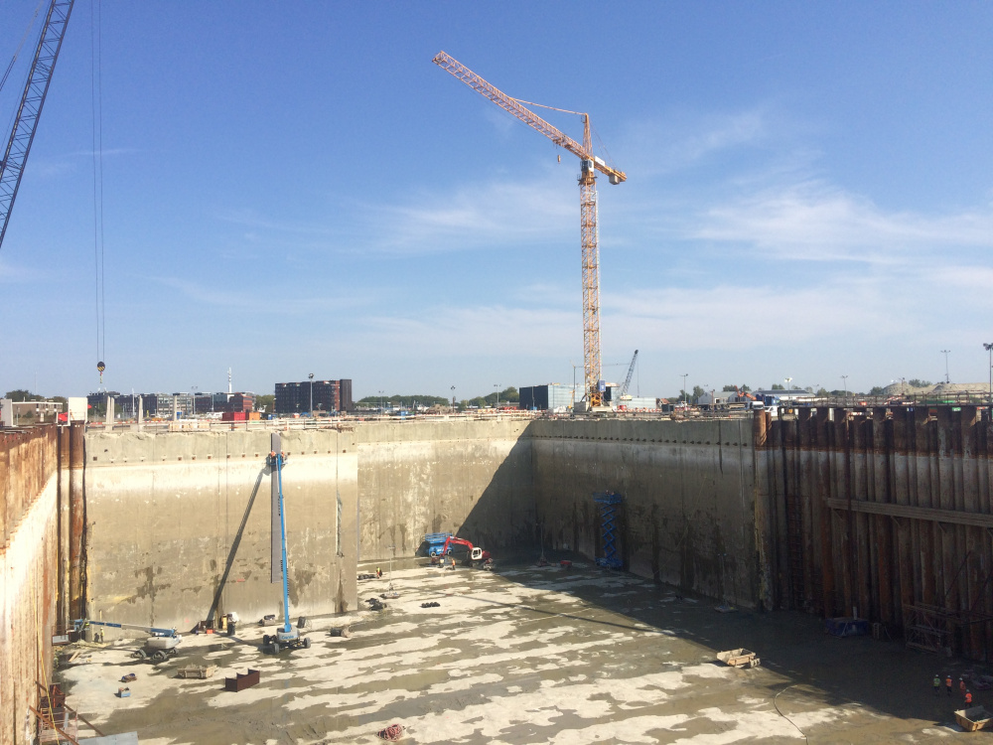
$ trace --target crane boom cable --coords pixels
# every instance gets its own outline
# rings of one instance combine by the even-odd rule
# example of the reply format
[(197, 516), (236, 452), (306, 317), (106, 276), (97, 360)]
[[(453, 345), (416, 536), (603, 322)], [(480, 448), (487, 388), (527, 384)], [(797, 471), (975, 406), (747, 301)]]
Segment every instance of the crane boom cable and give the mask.
[[(522, 104), (516, 99), (503, 92), (443, 51), (434, 57), (433, 62), (467, 85), (519, 119), (540, 132), (550, 139), (584, 160), (592, 160), (596, 169), (614, 178), (619, 182), (626, 180), (626, 174), (609, 166), (599, 158), (594, 158), (589, 146), (589, 139), (585, 140), (586, 146), (580, 144)], [(577, 112), (567, 112), (580, 114), (588, 123), (588, 115)]]
[(583, 117), (588, 115), (584, 112), (574, 111), (534, 102), (524, 100), (517, 98), (512, 99), (523, 105), (535, 106), (564, 113), (577, 115)]
[(1, 92), (22, 49), (41, 10), (44, 0), (39, 0), (34, 13), (8, 65), (0, 82), (0, 90)]

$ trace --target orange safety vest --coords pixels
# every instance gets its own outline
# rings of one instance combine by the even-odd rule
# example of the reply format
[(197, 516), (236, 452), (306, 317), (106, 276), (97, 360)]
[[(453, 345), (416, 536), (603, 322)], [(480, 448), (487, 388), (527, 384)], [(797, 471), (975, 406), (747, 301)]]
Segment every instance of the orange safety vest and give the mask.
[(946, 681), (946, 687), (950, 689), (952, 686), (952, 678), (947, 676)]
[(969, 706), (972, 702), (972, 696), (971, 692), (967, 692), (965, 695), (965, 703)]

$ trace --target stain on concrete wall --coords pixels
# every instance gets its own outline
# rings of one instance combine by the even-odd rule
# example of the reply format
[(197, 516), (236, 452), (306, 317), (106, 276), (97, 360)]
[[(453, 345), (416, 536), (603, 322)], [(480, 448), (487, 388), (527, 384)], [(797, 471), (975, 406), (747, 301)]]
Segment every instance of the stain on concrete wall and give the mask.
[(452, 532), (486, 549), (505, 548), (534, 540), (534, 500), (530, 443), (522, 438), (529, 422), (517, 420), (478, 420), (458, 419), (445, 421), (413, 421), (369, 424), (355, 429), (359, 446), (360, 542), (362, 559), (386, 560), (391, 554), (390, 546), (396, 546), (396, 556), (412, 556), (419, 549), (425, 533)]
[(618, 512), (616, 536), (625, 568), (636, 574), (751, 608), (762, 603), (759, 556), (756, 538), (755, 469), (752, 440), (752, 423), (748, 420), (671, 421), (606, 419), (584, 421), (554, 420), (536, 421), (527, 429), (534, 453), (534, 489), (546, 547), (577, 550), (591, 557), (603, 556), (600, 516), (593, 498), (597, 492), (612, 491), (624, 497)]
[[(281, 585), (270, 583), (270, 473), (265, 460), (270, 448), (268, 431), (172, 433), (88, 433), (86, 475), (89, 618), (149, 626), (172, 626), (187, 630), (201, 620), (235, 611), (246, 621), (282, 611)], [(356, 609), (357, 457), (351, 433), (335, 430), (283, 432), (282, 446), (289, 458), (283, 470), (291, 615), (342, 612)]]

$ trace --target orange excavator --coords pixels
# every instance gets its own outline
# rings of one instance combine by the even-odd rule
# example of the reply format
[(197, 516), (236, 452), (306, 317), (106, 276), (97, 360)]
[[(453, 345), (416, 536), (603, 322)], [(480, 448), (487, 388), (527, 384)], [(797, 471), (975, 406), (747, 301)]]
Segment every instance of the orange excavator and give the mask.
[(464, 564), (471, 566), (477, 565), (486, 568), (492, 564), (492, 557), (491, 553), (473, 545), (470, 541), (450, 535), (446, 540), (441, 553), (443, 557), (449, 554), (452, 546), (462, 546), (466, 548), (467, 552)]

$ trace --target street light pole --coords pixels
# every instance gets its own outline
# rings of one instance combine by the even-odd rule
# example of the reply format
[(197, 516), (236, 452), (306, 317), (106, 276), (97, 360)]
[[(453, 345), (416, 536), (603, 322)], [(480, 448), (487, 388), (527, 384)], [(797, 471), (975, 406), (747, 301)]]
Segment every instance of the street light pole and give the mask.
[(501, 384), (494, 384), (494, 387), (496, 392), (496, 396), (495, 409), (499, 410), (499, 385)]
[(688, 394), (686, 388), (686, 380), (689, 374), (682, 374), (681, 376), (683, 379), (682, 393), (686, 396), (686, 400), (688, 404)]
[(844, 398), (846, 402), (847, 400), (847, 379), (848, 375), (842, 375), (841, 378), (843, 379), (844, 389)]
[(951, 351), (946, 349), (940, 351), (945, 355), (946, 367), (946, 384), (950, 383), (949, 371), (948, 362), (948, 355)]
[(455, 390), (455, 386), (453, 385), (451, 386), (452, 396), (452, 409), (454, 410), (456, 406)]
[(312, 371), (308, 376), (310, 384), (310, 398), (309, 415), (312, 419), (313, 415), (313, 384), (314, 374)]
[(992, 406), (993, 404), (993, 343), (984, 343), (983, 345), (984, 349), (988, 351), (990, 355), (989, 373), (990, 377), (989, 388), (989, 401)]

